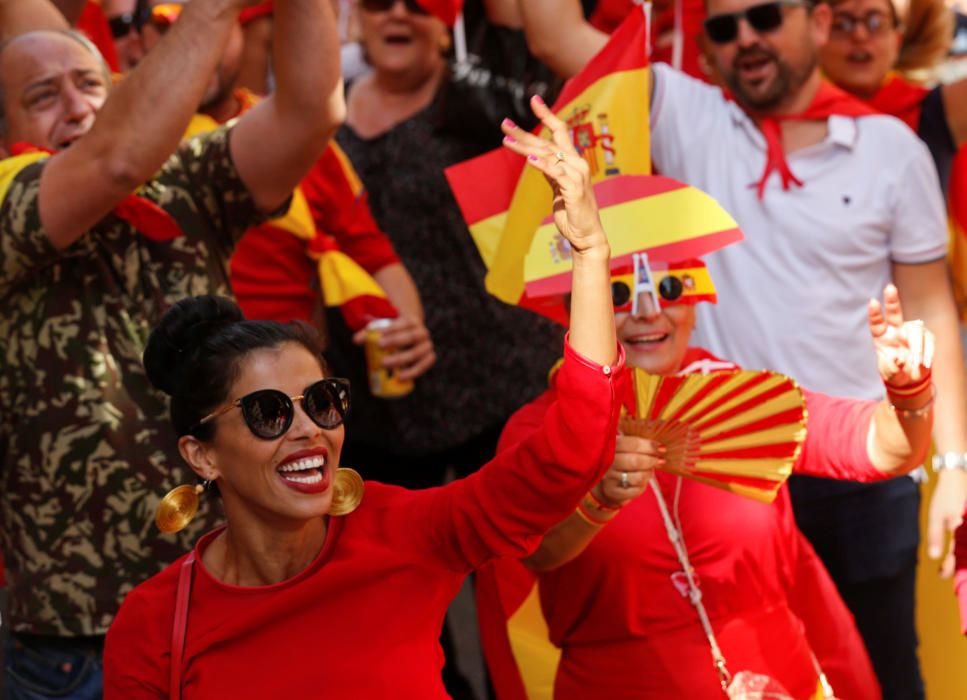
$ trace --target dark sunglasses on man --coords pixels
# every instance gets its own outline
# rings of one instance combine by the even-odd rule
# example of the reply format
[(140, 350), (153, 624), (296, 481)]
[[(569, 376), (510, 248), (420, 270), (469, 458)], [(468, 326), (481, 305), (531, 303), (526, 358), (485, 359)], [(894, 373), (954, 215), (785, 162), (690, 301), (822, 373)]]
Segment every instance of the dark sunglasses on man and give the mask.
[(704, 24), (705, 33), (711, 42), (718, 44), (727, 44), (738, 38), (739, 20), (744, 18), (753, 30), (759, 33), (764, 33), (774, 31), (782, 25), (784, 17), (783, 11), (784, 7), (799, 7), (808, 4), (803, 0), (774, 0), (770, 2), (758, 4), (737, 12), (716, 14), (705, 19)]
[(293, 423), (295, 412), (294, 402), (300, 401), (307, 416), (318, 426), (324, 429), (334, 429), (342, 423), (350, 407), (350, 384), (348, 380), (339, 378), (326, 378), (314, 383), (305, 389), (301, 395), (291, 397), (281, 391), (274, 389), (259, 390), (241, 397), (202, 418), (191, 430), (192, 433), (199, 427), (236, 408), (240, 408), (246, 425), (255, 437), (265, 440), (274, 440), (285, 434)]
[[(362, 9), (368, 12), (386, 12), (393, 8), (394, 5), (401, 0), (361, 0), (361, 5)], [(427, 15), (430, 13), (419, 5), (416, 0), (404, 0), (407, 11), (413, 14)]]

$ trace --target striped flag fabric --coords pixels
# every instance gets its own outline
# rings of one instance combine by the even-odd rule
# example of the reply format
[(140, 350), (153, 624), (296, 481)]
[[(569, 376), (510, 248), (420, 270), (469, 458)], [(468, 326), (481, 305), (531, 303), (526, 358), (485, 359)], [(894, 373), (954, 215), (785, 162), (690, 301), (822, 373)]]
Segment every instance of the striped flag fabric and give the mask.
[[(612, 36), (608, 43), (588, 64), (584, 70), (567, 83), (552, 109), (569, 127), (576, 149), (588, 161), (594, 183), (624, 175), (646, 175), (651, 173), (649, 133), (649, 79), (644, 14), (633, 11)], [(446, 169), (446, 175), (480, 253), (489, 270), (486, 280), (487, 291), (508, 303), (517, 304), (524, 292), (524, 261), (544, 217), (551, 209), (551, 193), (542, 175), (535, 168), (525, 168), (523, 158), (502, 148)], [(541, 126), (537, 132), (548, 136)]]

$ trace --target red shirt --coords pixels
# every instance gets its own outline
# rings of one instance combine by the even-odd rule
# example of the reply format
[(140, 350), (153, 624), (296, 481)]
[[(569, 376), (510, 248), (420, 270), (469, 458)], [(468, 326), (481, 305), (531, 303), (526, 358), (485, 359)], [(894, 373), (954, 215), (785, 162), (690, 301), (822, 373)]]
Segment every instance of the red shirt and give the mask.
[[(185, 700), (293, 698), (415, 699), (447, 698), (440, 676), (443, 658), (438, 639), (445, 612), (467, 573), (496, 556), (523, 556), (537, 545), (543, 532), (572, 511), (581, 497), (613, 460), (620, 393), (613, 385), (624, 359), (609, 373), (565, 348), (566, 361), (557, 381), (559, 401), (548, 409), (543, 427), (514, 450), (502, 453), (475, 475), (439, 488), (413, 492), (369, 481), (361, 506), (347, 517), (330, 517), (326, 541), (316, 560), (299, 575), (273, 586), (245, 588), (223, 584), (206, 572), (201, 555), (218, 531), (198, 543), (182, 675)], [(170, 650), (179, 560), (129, 594), (108, 633), (105, 650), (104, 677), (106, 700), (167, 699)]]
[[(875, 677), (852, 618), (811, 548), (796, 527), (786, 487), (769, 506), (683, 478), (678, 508), (689, 557), (697, 572), (705, 606), (731, 672), (746, 670), (772, 675), (796, 698), (811, 698), (818, 686), (809, 650), (811, 644), (839, 697), (861, 700), (880, 697)], [(654, 495), (649, 490), (622, 510), (577, 558), (559, 568), (539, 575), (539, 594), (551, 641), (563, 651), (555, 682), (555, 699), (650, 699), (723, 697), (709, 648), (695, 609), (678, 589), (682, 586), (681, 566), (667, 535)], [(867, 459), (866, 436), (875, 403), (840, 399), (807, 391), (808, 434), (795, 473), (869, 481), (884, 478)], [(499, 449), (509, 447), (538, 429), (544, 413), (555, 401), (553, 389), (515, 414), (505, 428)], [(660, 472), (655, 477), (671, 510), (675, 499), (676, 476)], [(716, 359), (699, 349), (691, 349), (684, 364), (699, 372), (703, 361)], [(477, 578), (478, 591), (492, 572), (490, 567)], [(494, 569), (521, 564), (501, 560)]]

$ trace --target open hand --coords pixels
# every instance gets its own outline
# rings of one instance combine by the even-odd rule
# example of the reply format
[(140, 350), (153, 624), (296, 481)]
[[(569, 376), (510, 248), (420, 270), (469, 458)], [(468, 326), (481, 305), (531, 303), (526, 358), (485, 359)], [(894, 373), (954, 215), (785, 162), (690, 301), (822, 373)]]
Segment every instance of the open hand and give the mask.
[(592, 488), (593, 495), (605, 505), (613, 507), (622, 507), (643, 493), (654, 475), (654, 469), (665, 464), (664, 456), (666, 449), (662, 444), (655, 441), (635, 436), (618, 435), (616, 443), (615, 462), (597, 485)]
[(933, 359), (935, 343), (934, 336), (920, 320), (904, 321), (898, 290), (892, 283), (884, 289), (884, 303), (882, 307), (878, 301), (871, 299), (868, 306), (868, 320), (876, 351), (878, 369), (884, 382), (896, 388), (918, 383), (930, 370)]
[(509, 120), (504, 120), (501, 126), (505, 134), (504, 143), (505, 147), (527, 158), (527, 162), (543, 174), (553, 190), (553, 216), (557, 228), (570, 243), (573, 250), (579, 254), (601, 245), (607, 245), (607, 240), (600, 221), (591, 183), (590, 168), (586, 160), (578, 154), (573, 144), (567, 125), (553, 114), (541, 98), (536, 96), (531, 99), (531, 109), (552, 135), (549, 141), (522, 130)]

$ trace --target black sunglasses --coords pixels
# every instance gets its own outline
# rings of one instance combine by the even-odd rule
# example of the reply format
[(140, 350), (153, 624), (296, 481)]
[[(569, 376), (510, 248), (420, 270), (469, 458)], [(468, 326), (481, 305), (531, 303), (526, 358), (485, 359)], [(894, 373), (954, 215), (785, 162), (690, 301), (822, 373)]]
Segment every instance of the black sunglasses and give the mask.
[(246, 425), (258, 439), (273, 440), (285, 434), (291, 426), (294, 418), (294, 401), (300, 401), (307, 416), (318, 426), (325, 429), (335, 428), (342, 423), (350, 407), (350, 384), (347, 379), (327, 378), (314, 383), (305, 389), (301, 395), (290, 397), (278, 390), (266, 389), (253, 392), (233, 401), (228, 405), (204, 417), (192, 428), (191, 432), (234, 408), (241, 408)]
[[(364, 10), (370, 12), (384, 12), (389, 10), (400, 0), (361, 0), (361, 5)], [(418, 4), (416, 0), (404, 0), (407, 11), (414, 14), (425, 15), (429, 15), (428, 11)]]
[(805, 6), (806, 2), (802, 0), (773, 0), (773, 1), (752, 6), (738, 12), (717, 14), (709, 17), (704, 21), (705, 32), (712, 43), (723, 44), (729, 43), (737, 39), (739, 27), (737, 22), (744, 17), (754, 31), (761, 33), (773, 31), (780, 27), (783, 21), (783, 6)]

